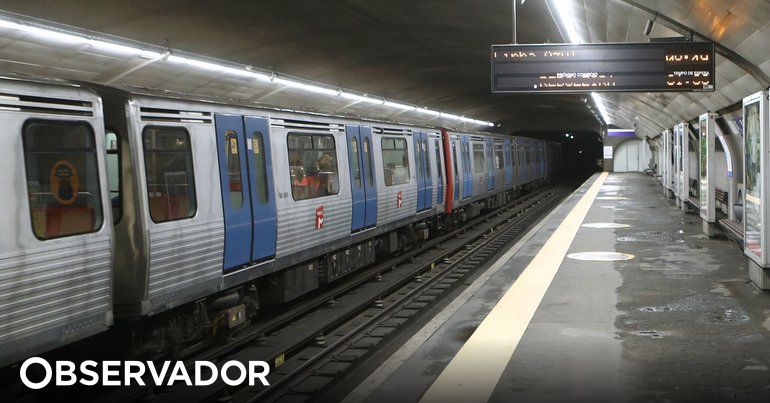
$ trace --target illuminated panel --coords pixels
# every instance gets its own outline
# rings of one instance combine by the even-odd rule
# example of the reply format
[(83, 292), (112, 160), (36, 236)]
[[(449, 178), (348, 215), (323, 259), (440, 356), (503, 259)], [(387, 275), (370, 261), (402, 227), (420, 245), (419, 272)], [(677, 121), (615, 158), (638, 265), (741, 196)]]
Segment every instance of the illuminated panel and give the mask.
[(578, 44), (502, 45), (493, 45), (491, 51), (492, 93), (572, 93), (621, 91), (625, 92), (640, 91), (714, 91), (714, 46), (712, 42), (654, 42), (650, 43)]

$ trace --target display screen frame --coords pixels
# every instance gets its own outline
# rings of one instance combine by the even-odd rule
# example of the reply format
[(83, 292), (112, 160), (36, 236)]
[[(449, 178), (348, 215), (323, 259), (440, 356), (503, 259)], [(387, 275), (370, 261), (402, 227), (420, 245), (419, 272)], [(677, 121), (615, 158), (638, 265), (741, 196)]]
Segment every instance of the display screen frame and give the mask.
[(704, 115), (699, 118), (699, 137), (699, 144), (698, 148), (699, 152), (699, 207), (701, 218), (708, 220), (709, 216), (709, 180), (708, 176), (709, 146), (708, 115)]
[(742, 107), (743, 126), (744, 170), (744, 253), (761, 266), (765, 266), (766, 257), (764, 251), (765, 243), (763, 231), (765, 218), (764, 210), (763, 191), (764, 181), (762, 168), (764, 144), (765, 109), (767, 106), (764, 100), (765, 93), (759, 93), (744, 99)]
[[(566, 43), (550, 44), (504, 44), (492, 45), (490, 50), (491, 90), (493, 94), (538, 93), (564, 94), (569, 93), (612, 92), (713, 92), (716, 87), (715, 62), (715, 47), (713, 42), (703, 41), (696, 42), (680, 41), (663, 41), (644, 43), (597, 43), (575, 44)], [(565, 73), (576, 74), (598, 73), (599, 69), (583, 69), (579, 73), (568, 69), (552, 69), (548, 71), (532, 72), (501, 72), (497, 66), (518, 64), (522, 66), (531, 62), (515, 63), (512, 55), (543, 55), (550, 51), (549, 57), (555, 54), (560, 55), (566, 52), (573, 52), (582, 50), (596, 51), (616, 51), (616, 58), (591, 60), (580, 59), (563, 61), (562, 63), (579, 63), (583, 61), (598, 63), (625, 63), (624, 67), (632, 69), (647, 63), (647, 67), (641, 67), (626, 76), (650, 75), (649, 64), (662, 62), (651, 59), (639, 59), (631, 56), (663, 50), (664, 54), (680, 56), (691, 52), (700, 53), (707, 52), (709, 56), (707, 68), (711, 85), (702, 87), (673, 87), (651, 83), (645, 86), (608, 86), (572, 88), (568, 89), (566, 87), (550, 88), (536, 87), (530, 88), (523, 85), (511, 86), (501, 86), (498, 80), (515, 75), (532, 75)], [(569, 58), (569, 54), (559, 59), (547, 60), (545, 65), (557, 67), (560, 61)], [(667, 75), (665, 68), (666, 60), (662, 60), (663, 74)], [(610, 71), (600, 71), (606, 75)]]

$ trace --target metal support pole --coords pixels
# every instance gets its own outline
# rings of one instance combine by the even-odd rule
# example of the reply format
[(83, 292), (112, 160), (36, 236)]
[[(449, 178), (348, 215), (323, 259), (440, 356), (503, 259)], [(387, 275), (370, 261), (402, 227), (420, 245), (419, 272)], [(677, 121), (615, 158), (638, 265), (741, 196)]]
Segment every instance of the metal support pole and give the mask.
[(512, 42), (513, 44), (517, 44), (517, 1), (519, 0), (512, 0)]

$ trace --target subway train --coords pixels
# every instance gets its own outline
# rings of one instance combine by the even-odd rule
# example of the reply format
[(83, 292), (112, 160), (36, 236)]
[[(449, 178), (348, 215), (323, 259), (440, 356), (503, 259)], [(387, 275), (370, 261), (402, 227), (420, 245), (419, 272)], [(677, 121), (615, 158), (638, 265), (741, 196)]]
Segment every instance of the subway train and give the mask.
[(162, 337), (164, 346), (182, 343), (206, 328), (238, 329), (264, 305), (285, 303), (374, 262), (377, 257), (402, 251), (487, 209), (503, 206), (523, 191), (549, 181), (560, 170), (560, 145), (528, 138), (410, 126), (191, 99), (142, 90), (13, 77), (0, 78), (0, 119), (4, 144), (0, 151), (1, 223), (0, 252), (0, 364), (5, 365), (105, 331), (124, 320), (153, 320), (168, 331), (147, 331), (143, 338)]

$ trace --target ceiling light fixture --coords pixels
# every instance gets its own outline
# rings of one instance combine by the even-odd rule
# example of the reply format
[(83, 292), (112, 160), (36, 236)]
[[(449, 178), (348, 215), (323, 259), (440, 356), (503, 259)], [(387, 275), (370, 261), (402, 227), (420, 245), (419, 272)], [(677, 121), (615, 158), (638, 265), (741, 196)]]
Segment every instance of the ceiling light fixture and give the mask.
[(41, 38), (58, 42), (91, 46), (98, 49), (112, 53), (119, 53), (140, 56), (146, 58), (158, 58), (162, 56), (161, 53), (123, 45), (91, 38), (84, 36), (76, 35), (36, 26), (21, 24), (16, 22), (0, 19), (0, 28), (4, 28), (11, 29), (27, 33)]
[(654, 22), (654, 20), (648, 20), (645, 26), (643, 33), (645, 36), (649, 37), (653, 28)]
[(266, 74), (250, 71), (243, 69), (239, 69), (208, 62), (172, 55), (169, 55), (167, 61), (174, 63), (183, 64), (201, 69), (245, 77), (258, 79), (264, 81), (271, 81), (271, 76)]
[[(573, 43), (578, 44), (584, 43), (583, 39), (578, 32), (576, 26), (576, 22), (572, 15), (572, 1), (559, 1), (556, 5), (556, 9), (562, 24), (567, 32), (567, 37), (566, 39)], [(608, 113), (603, 101), (602, 96), (595, 92), (591, 92), (591, 96), (595, 103), (600, 113), (605, 124), (609, 124), (610, 122)]]
[(605, 123), (608, 124), (610, 123), (609, 114), (605, 105), (602, 96), (595, 92), (592, 92), (591, 95)]

